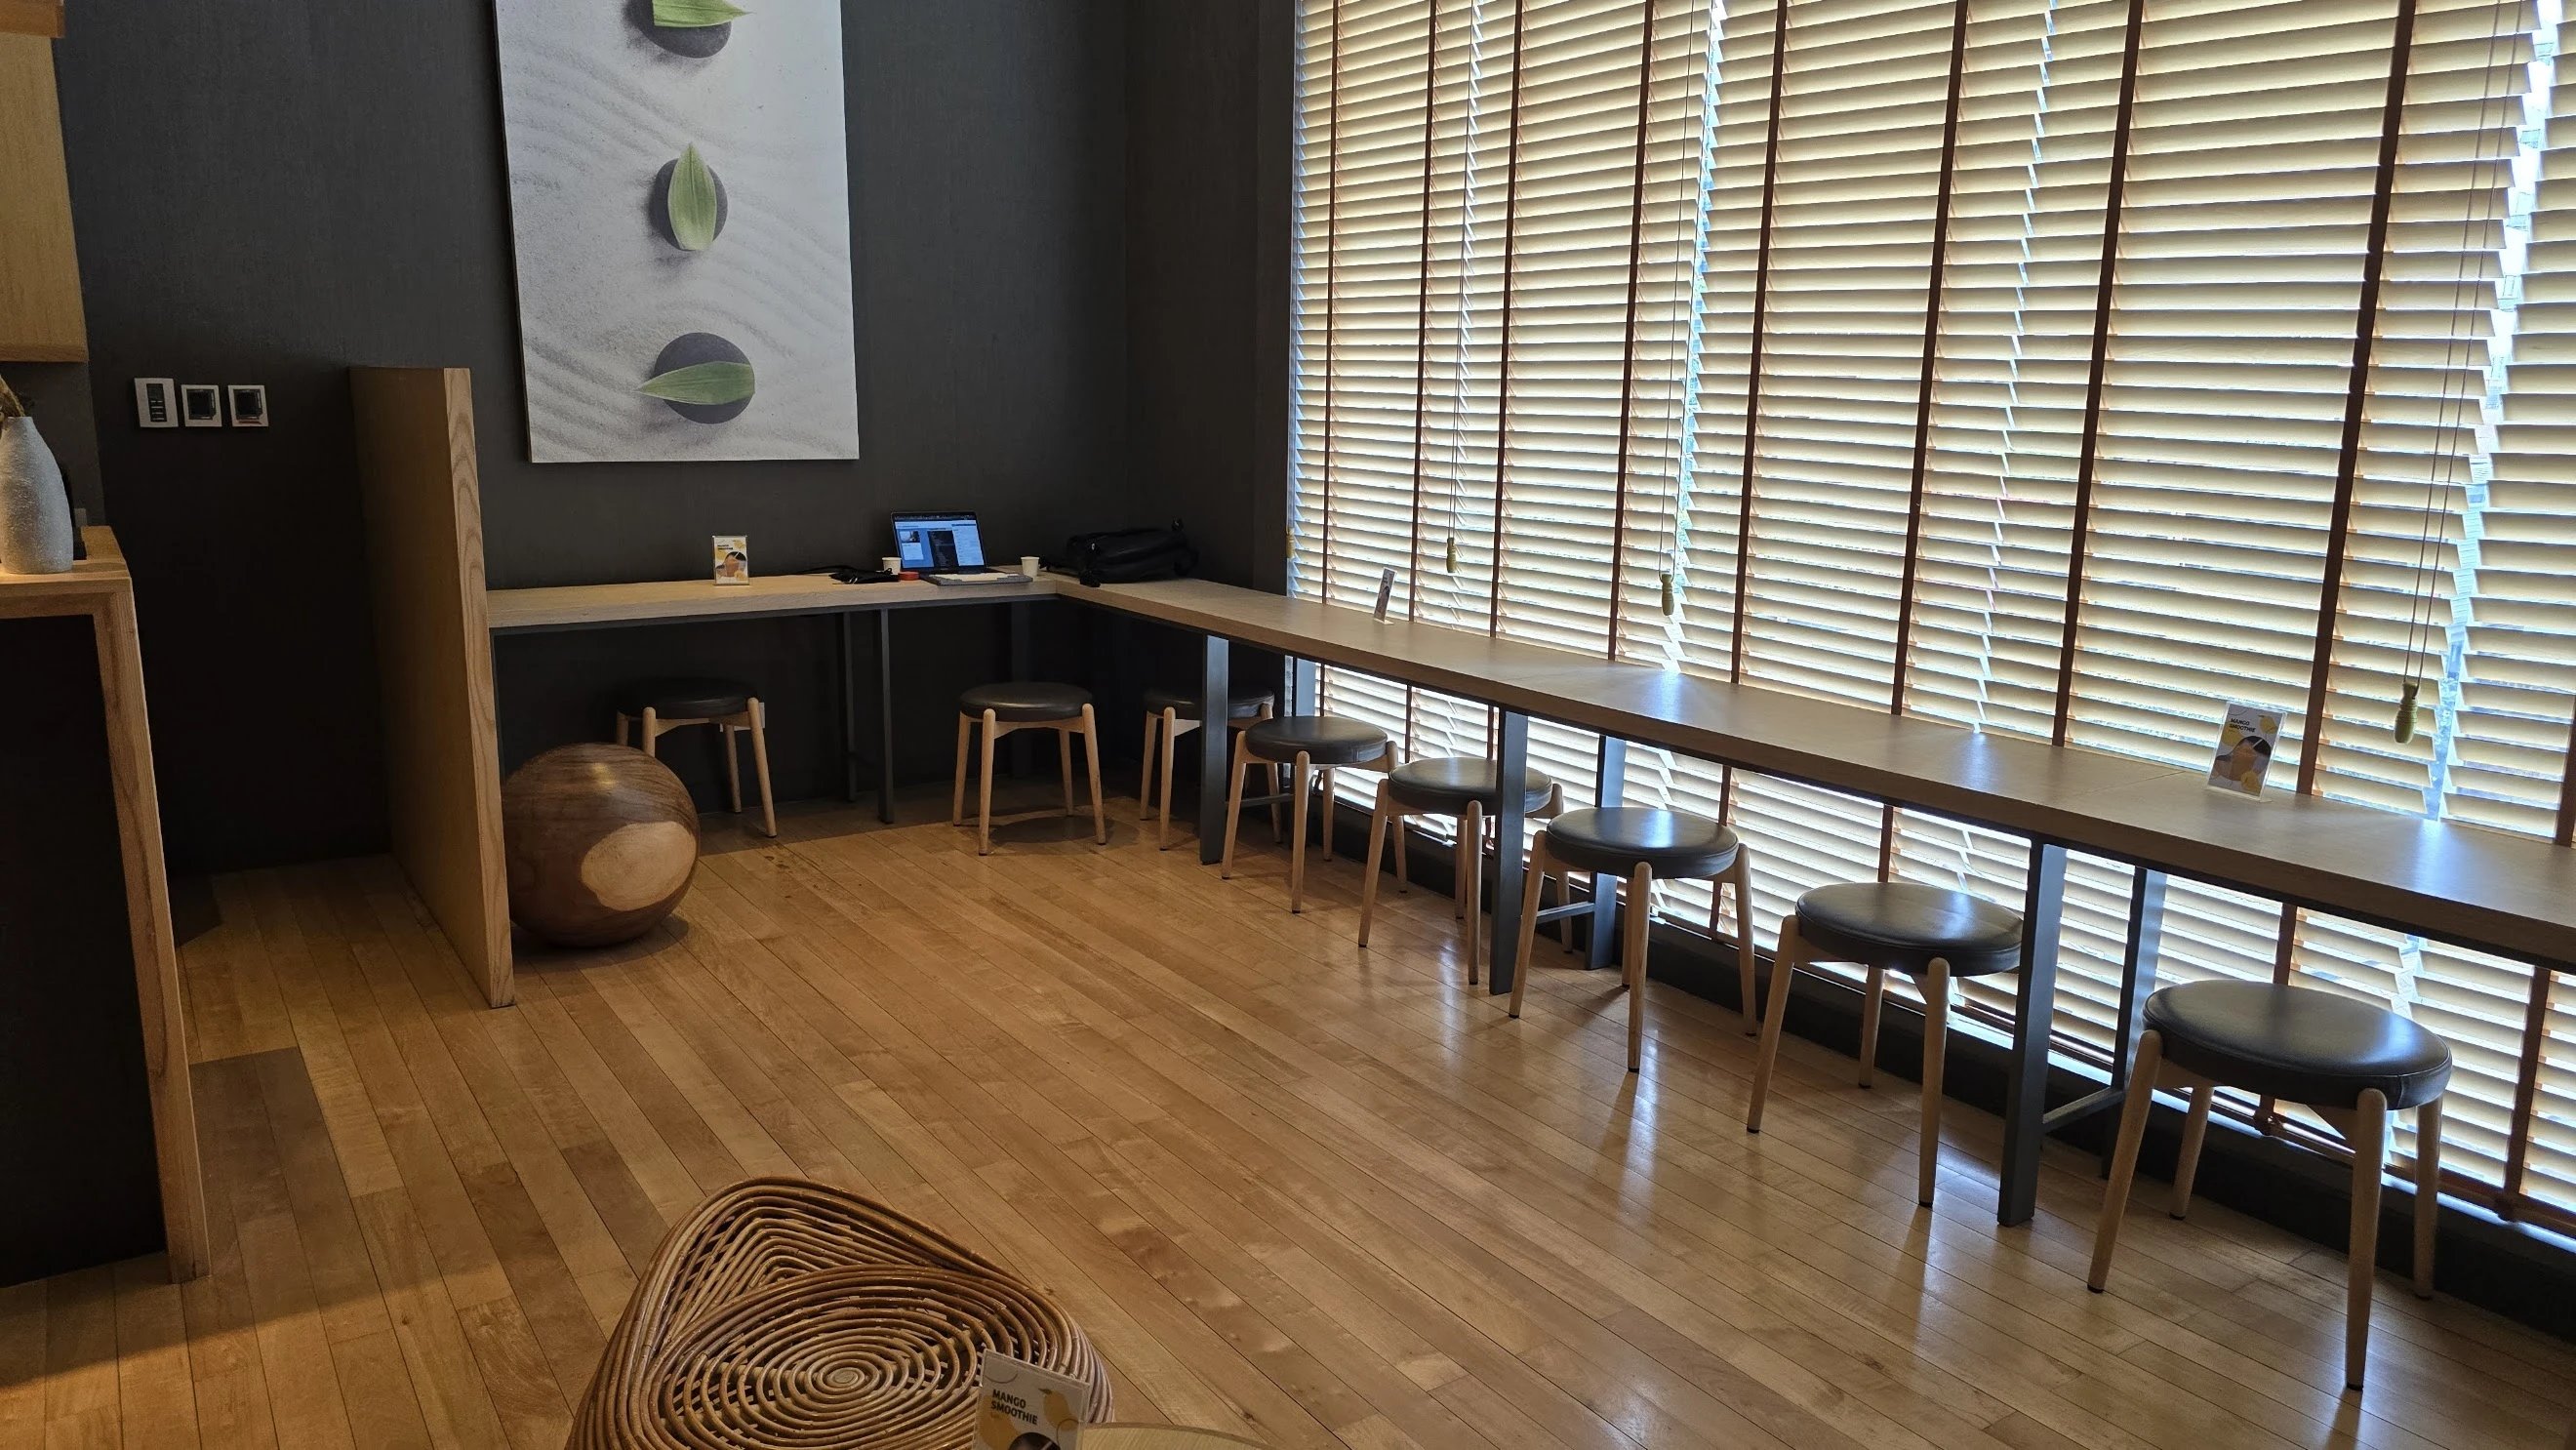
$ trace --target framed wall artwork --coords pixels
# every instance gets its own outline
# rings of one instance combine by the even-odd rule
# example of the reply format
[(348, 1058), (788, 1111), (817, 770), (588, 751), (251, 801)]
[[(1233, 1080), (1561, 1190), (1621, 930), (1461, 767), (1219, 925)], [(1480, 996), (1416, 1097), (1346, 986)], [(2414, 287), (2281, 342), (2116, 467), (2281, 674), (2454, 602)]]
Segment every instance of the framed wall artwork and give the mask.
[(840, 9), (828, 0), (787, 0), (749, 12), (724, 0), (495, 0), (531, 458), (538, 462), (856, 458), (858, 449)]

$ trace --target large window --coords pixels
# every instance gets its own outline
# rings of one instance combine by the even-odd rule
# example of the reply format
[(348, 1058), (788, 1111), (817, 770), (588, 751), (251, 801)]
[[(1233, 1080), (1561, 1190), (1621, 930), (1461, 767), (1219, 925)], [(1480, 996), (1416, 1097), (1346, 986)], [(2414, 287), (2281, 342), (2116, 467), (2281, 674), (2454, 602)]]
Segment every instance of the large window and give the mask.
[[(2259, 700), (2290, 717), (2275, 782), (2380, 808), (2568, 840), (2571, 685), (2576, 683), (2576, 146), (2576, 81), (2557, 83), (2558, 0), (1308, 0), (1300, 49), (1293, 582), (1298, 593), (1365, 604), (1388, 567), (1410, 618), (2179, 765), (2204, 756), (2223, 700)], [(2294, 979), (2366, 995), (2440, 1030), (2460, 1057), (2450, 1134), (2459, 1187), (2502, 1208), (2576, 1226), (2576, 1002), (2528, 966), (2180, 880), (2167, 900), (2163, 976)], [(1627, 794), (1727, 815), (1758, 849), (1757, 921), (1767, 929), (1798, 892), (1829, 879), (1905, 876), (2019, 899), (2027, 842), (1707, 762), (1632, 751)], [(2076, 1059), (2106, 1058), (2133, 873), (2081, 856), (2071, 864), (2057, 1046)], [(1381, 721), (1418, 753), (1485, 749), (1483, 708), (1337, 671), (1331, 707)], [(1532, 749), (1581, 798), (1593, 790), (1593, 740), (1541, 725)], [(1985, 982), (1962, 989), (1967, 1015), (2002, 1021), (2007, 992)], [(2235, 1110), (2294, 1135), (2304, 1125), (2250, 1099)], [(2410, 739), (2393, 728), (2410, 681), (2417, 700)], [(1703, 887), (1668, 893), (1694, 920)]]

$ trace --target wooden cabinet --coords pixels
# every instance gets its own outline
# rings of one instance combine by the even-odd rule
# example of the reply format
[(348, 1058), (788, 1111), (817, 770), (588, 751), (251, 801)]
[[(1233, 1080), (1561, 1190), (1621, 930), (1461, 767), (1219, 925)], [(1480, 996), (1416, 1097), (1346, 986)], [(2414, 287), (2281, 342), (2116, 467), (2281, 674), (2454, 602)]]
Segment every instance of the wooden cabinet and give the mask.
[(86, 360), (85, 320), (80, 293), (51, 40), (39, 35), (7, 32), (0, 26), (0, 361), (76, 362)]
[(0, 713), (0, 1028), (0, 1258), (0, 1285), (165, 1248), (174, 1280), (203, 1274), (208, 1251), (207, 1221), (130, 576), (111, 531), (94, 526), (87, 533), (90, 557), (62, 575), (0, 574), (0, 678), (11, 682), (10, 709)]

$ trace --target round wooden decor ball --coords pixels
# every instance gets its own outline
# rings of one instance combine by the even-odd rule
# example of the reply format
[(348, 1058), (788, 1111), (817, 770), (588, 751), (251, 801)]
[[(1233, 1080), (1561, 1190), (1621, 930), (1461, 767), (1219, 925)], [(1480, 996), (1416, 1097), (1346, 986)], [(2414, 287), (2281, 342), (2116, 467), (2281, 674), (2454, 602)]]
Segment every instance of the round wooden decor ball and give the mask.
[(583, 743), (547, 750), (515, 771), (502, 788), (502, 808), (510, 917), (547, 943), (577, 947), (607, 946), (636, 938), (666, 918), (685, 892), (697, 863), (698, 815), (685, 786), (666, 766), (639, 750), (613, 744)]

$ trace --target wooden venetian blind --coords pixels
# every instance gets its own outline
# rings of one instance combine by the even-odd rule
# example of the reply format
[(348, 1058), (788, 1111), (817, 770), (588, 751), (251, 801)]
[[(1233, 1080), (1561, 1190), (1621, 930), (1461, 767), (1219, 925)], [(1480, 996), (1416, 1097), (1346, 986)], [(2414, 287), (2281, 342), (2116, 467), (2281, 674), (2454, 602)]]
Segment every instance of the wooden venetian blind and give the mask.
[[(2288, 717), (2271, 780), (2392, 810), (2565, 839), (2576, 827), (2568, 767), (2576, 656), (2576, 115), (2557, 77), (2558, 5), (2526, 0), (1308, 0), (1300, 71), (1295, 587), (1365, 605), (1388, 564), (1414, 617), (1997, 731), (2203, 767), (2224, 701), (2255, 701)], [(2576, 1215), (2576, 1010), (2532, 968), (2179, 880), (2166, 897), (2162, 975), (2304, 980), (2385, 1003), (2438, 1029), (2458, 1050), (2454, 1167), (2502, 1210)], [(1628, 794), (1730, 817), (1759, 851), (1756, 915), (1764, 929), (1809, 885), (1889, 874), (2019, 899), (2028, 842), (1698, 760), (1633, 751)], [(2058, 1045), (2105, 1059), (2134, 873), (2079, 855), (2068, 872)], [(1416, 752), (1484, 749), (1487, 711), (1342, 672), (1327, 700), (1401, 730)], [(1540, 726), (1533, 758), (1588, 785), (1589, 739)], [(1966, 990), (1969, 1018), (2002, 1019), (2009, 984)], [(2413, 738), (2391, 730), (2408, 680), (2419, 693)], [(1687, 885), (1664, 894), (1696, 915), (1707, 898)]]

